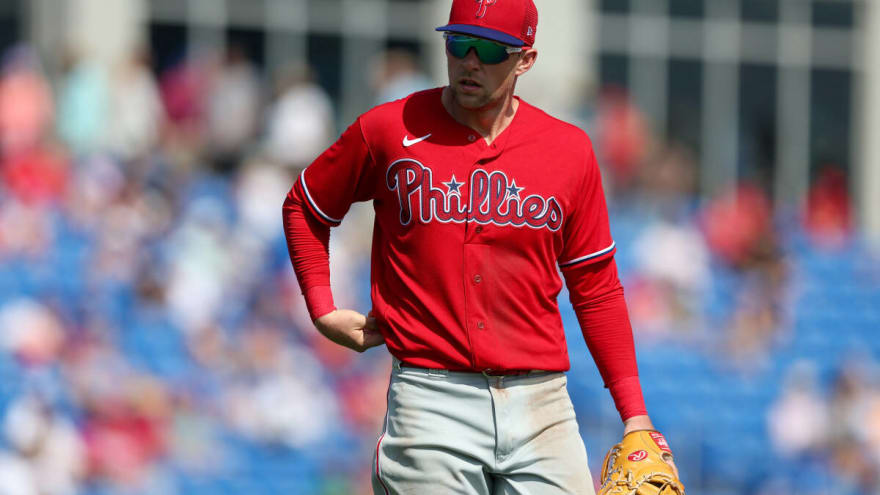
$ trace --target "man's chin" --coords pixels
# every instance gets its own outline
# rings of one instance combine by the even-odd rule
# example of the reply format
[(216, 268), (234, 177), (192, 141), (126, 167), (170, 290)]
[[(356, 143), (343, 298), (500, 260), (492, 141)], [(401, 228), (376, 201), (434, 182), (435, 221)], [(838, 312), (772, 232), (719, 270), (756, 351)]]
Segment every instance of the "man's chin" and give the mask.
[(481, 94), (469, 94), (456, 91), (454, 92), (455, 100), (461, 107), (472, 110), (478, 109), (484, 107), (488, 102), (488, 98)]

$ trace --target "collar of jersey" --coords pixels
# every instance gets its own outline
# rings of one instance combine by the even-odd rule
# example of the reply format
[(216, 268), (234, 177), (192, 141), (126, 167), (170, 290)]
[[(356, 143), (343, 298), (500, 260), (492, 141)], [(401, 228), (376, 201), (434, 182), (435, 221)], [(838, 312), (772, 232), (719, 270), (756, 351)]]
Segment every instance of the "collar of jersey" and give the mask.
[[(437, 96), (437, 102), (442, 113), (446, 115), (453, 128), (458, 129), (456, 133), (460, 135), (462, 140), (466, 145), (467, 149), (480, 149), (480, 159), (489, 158), (493, 158), (500, 154), (505, 148), (513, 128), (517, 126), (524, 108), (525, 104), (518, 96), (513, 96), (518, 100), (519, 104), (516, 112), (512, 120), (506, 128), (496, 138), (491, 144), (487, 144), (485, 140), (481, 134), (470, 127), (460, 123), (453, 118), (446, 110), (442, 103), (442, 87)], [(473, 135), (477, 137), (472, 143), (467, 140), (469, 135)]]

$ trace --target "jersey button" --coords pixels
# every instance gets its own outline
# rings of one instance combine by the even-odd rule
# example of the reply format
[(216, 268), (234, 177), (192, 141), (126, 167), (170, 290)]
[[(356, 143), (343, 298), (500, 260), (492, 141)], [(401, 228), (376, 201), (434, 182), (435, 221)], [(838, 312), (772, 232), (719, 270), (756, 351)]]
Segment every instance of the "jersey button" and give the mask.
[(473, 277), (473, 280), (476, 285), (477, 284), (481, 283), (482, 279), (481, 275), (478, 274)]
[(475, 228), (475, 232), (478, 234), (482, 232), (483, 231), (483, 227), (482, 226), (478, 226)]
[(485, 326), (483, 321), (479, 321), (478, 323), (477, 321), (477, 328), (483, 330)]
[(476, 140), (476, 136), (472, 134), (471, 133), (468, 137), (468, 141), (473, 142)]

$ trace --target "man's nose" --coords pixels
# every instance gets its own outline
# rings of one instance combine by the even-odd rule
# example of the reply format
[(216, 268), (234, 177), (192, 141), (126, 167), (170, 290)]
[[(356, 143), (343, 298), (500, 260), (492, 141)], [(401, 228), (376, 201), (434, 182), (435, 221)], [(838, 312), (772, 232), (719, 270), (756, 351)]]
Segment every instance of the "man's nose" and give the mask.
[(480, 61), (475, 48), (470, 48), (463, 59), (463, 63), (469, 68), (476, 69), (481, 65), (481, 61)]

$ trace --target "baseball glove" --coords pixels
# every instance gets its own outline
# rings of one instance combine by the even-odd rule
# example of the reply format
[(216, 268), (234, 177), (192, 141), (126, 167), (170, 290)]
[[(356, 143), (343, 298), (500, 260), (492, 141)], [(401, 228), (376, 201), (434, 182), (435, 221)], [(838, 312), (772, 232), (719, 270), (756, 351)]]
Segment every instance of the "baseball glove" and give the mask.
[(609, 451), (604, 460), (600, 478), (602, 485), (597, 495), (685, 495), (684, 487), (678, 479), (671, 465), (663, 459), (673, 459), (672, 453), (663, 435), (657, 431), (644, 430), (627, 433), (622, 440)]

